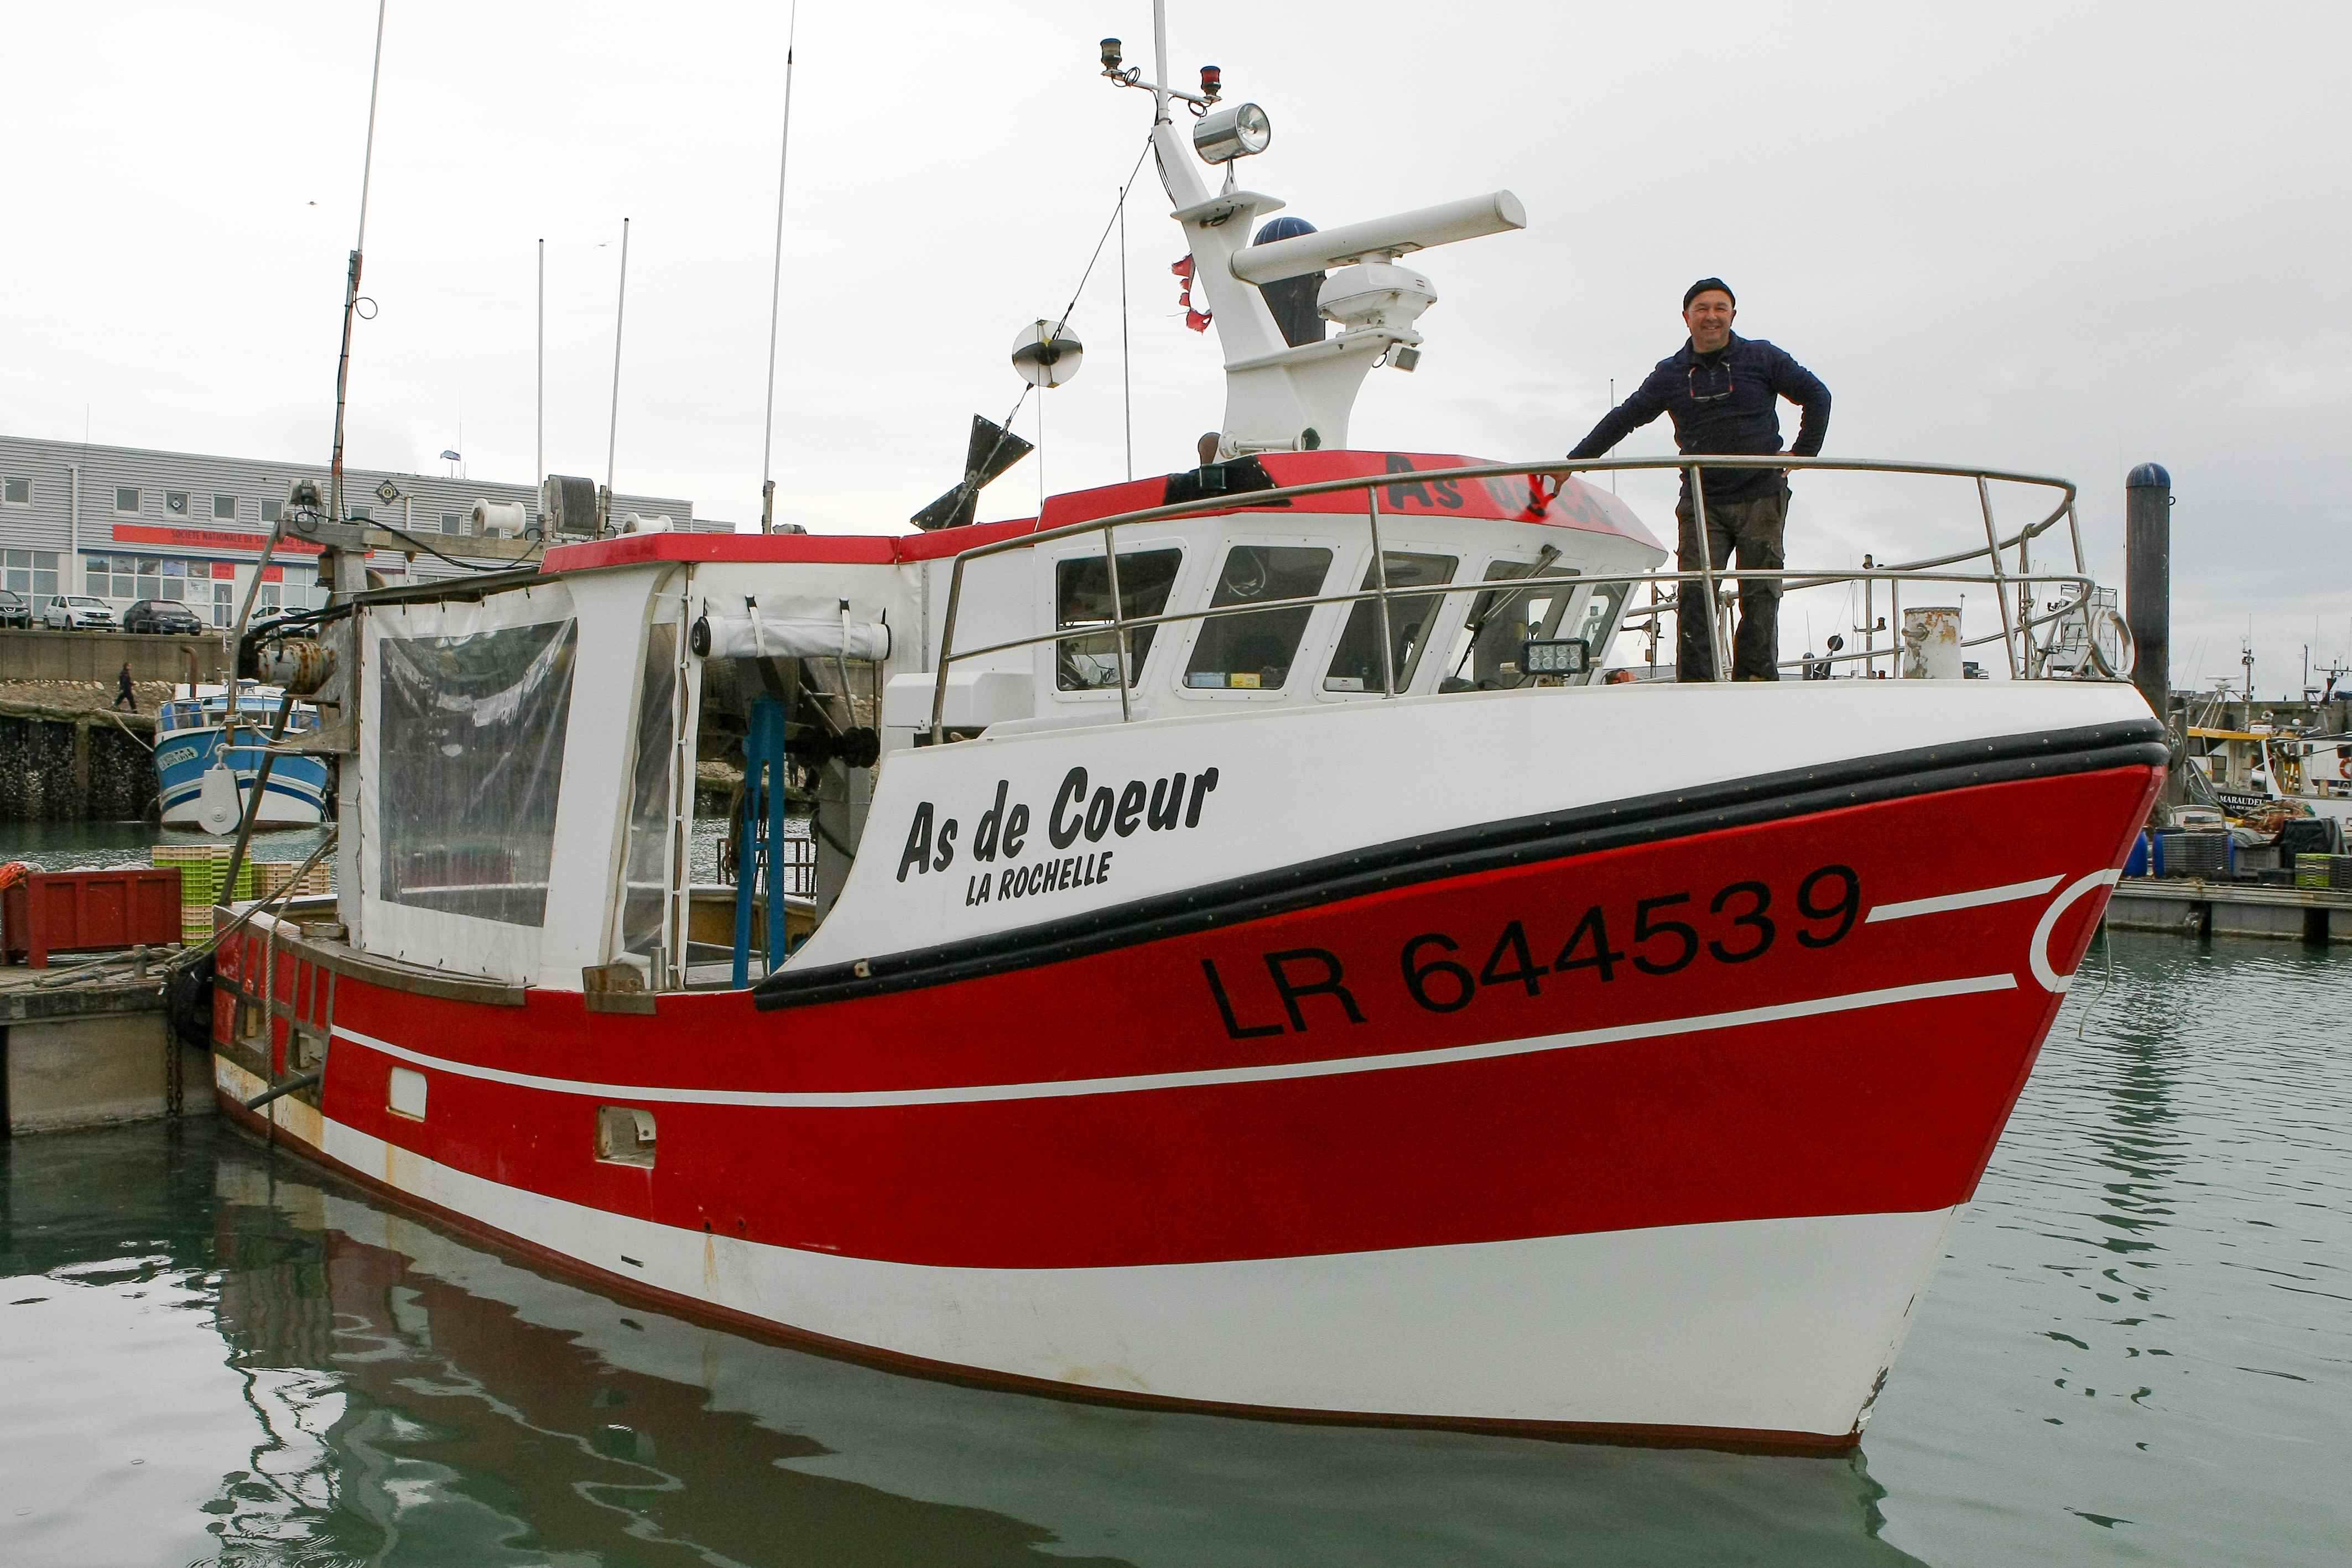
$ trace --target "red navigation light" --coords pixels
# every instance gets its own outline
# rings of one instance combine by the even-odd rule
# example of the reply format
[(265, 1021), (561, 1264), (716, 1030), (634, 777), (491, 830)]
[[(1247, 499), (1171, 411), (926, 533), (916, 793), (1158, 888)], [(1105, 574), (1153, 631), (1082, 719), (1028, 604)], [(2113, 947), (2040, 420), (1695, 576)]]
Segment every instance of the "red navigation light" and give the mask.
[(1220, 95), (1222, 87), (1222, 73), (1220, 66), (1208, 65), (1201, 68), (1201, 87), (1202, 96), (1212, 102), (1216, 101)]

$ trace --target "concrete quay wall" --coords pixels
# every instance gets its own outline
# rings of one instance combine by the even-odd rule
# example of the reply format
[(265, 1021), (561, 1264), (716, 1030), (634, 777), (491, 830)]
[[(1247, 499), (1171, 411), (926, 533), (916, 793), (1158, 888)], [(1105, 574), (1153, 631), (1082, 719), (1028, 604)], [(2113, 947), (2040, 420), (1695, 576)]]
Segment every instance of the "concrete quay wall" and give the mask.
[(121, 666), (128, 661), (134, 681), (184, 681), (189, 653), (194, 655), (200, 681), (218, 681), (228, 662), (218, 633), (194, 636), (98, 632), (67, 632), (0, 628), (0, 681), (68, 680), (115, 685)]

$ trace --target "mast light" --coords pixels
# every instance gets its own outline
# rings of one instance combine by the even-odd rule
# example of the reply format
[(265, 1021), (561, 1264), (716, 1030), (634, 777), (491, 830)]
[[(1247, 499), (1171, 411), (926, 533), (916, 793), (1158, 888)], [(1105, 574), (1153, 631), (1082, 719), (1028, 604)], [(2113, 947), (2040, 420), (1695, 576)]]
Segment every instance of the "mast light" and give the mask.
[(1196, 152), (1207, 163), (1219, 164), (1264, 152), (1271, 141), (1271, 122), (1263, 110), (1255, 103), (1245, 102), (1213, 109), (1198, 120), (1192, 133)]

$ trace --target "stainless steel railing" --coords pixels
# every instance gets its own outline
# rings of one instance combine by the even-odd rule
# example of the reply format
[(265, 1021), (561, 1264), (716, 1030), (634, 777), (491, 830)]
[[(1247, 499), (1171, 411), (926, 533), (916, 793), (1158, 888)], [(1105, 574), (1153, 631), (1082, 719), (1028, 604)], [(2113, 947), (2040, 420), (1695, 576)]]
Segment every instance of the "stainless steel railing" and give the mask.
[[(2042, 674), (2033, 631), (2089, 612), (2096, 583), (2086, 572), (2073, 483), (2061, 478), (1961, 465), (1874, 460), (1695, 455), (1686, 456), (1480, 465), (1402, 475), (1385, 473), (1209, 497), (1078, 522), (979, 546), (954, 558), (935, 677), (930, 727), (934, 743), (944, 738), (949, 672), (952, 664), (1036, 645), (1111, 636), (1123, 721), (1132, 716), (1131, 635), (1137, 630), (1181, 622), (1370, 600), (1380, 603), (1382, 696), (1396, 695), (1390, 606), (1394, 599), (1501, 593), (1501, 604), (1549, 583), (1590, 588), (1617, 583), (1675, 584), (1675, 600), (1647, 612), (1681, 613), (1687, 584), (1701, 588), (1717, 679), (1729, 676), (1720, 580), (1774, 580), (1786, 591), (1882, 581), (1890, 584), (1889, 639), (1883, 647), (1869, 626), (1864, 649), (1780, 663), (1784, 666), (1901, 659), (1900, 586), (1906, 582), (1992, 586), (2000, 609), (2001, 631), (1964, 641), (1965, 647), (2002, 641), (2012, 678), (2035, 679)], [(1414, 483), (1525, 477), (1534, 486), (1580, 474), (1680, 470), (1690, 491), (1696, 537), (1707, 538), (1703, 469), (1754, 468), (1871, 473), (1968, 479), (1975, 485), (1986, 543), (1940, 556), (1863, 569), (1717, 569), (1703, 547), (1698, 570), (1620, 573), (1543, 572), (1474, 584), (1390, 587), (1381, 539), (1380, 487), (1410, 477)], [(1116, 538), (1118, 529), (1187, 517), (1252, 511), (1294, 498), (1362, 491), (1374, 566), (1372, 588), (1140, 616), (1124, 614)], [(1112, 618), (1083, 628), (1066, 627), (963, 650), (953, 645), (967, 565), (975, 560), (1090, 533), (1102, 535)], [(2058, 492), (2047, 513), (2003, 538), (1995, 518), (1990, 486), (1998, 481)], [(2031, 545), (2063, 520), (2073, 570), (2032, 570)], [(2101, 678), (2123, 680), (2131, 662), (2107, 660), (2098, 647), (2098, 628), (2085, 626), (2088, 659)], [(2044, 583), (2073, 591), (2040, 614), (2034, 613), (2032, 590)], [(1974, 574), (1946, 570), (1982, 559), (1990, 570)], [(2128, 632), (2117, 618), (2112, 629), (2128, 648)], [(1622, 630), (1629, 617), (1620, 612), (1612, 628)], [(1356, 514), (1318, 513), (1318, 517), (1344, 519)], [(2002, 558), (2017, 551), (2014, 570)]]

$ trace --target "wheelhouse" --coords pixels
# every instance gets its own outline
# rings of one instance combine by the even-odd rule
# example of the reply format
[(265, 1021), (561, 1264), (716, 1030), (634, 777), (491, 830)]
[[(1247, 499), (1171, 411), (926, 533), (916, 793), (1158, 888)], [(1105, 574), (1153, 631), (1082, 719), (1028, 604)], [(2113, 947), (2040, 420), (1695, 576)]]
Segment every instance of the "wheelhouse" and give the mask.
[[(1179, 722), (1247, 709), (1296, 708), (1513, 688), (1538, 680), (1518, 667), (1528, 640), (1569, 637), (1604, 650), (1622, 617), (1630, 579), (1658, 565), (1664, 549), (1614, 497), (1571, 479), (1557, 495), (1525, 479), (1428, 482), (1414, 476), (1466, 464), (1452, 456), (1325, 453), (1272, 455), (1052, 499), (1043, 517), (902, 537), (635, 535), (554, 547), (540, 572), (370, 597), (361, 608), (359, 758), (347, 773), (341, 874), (349, 941), (377, 957), (526, 986), (600, 993), (735, 988), (765, 972), (827, 917), (858, 852), (877, 770), (915, 746), (1121, 720)], [(1111, 559), (1098, 535), (1055, 529), (1171, 504), (1196, 509), (1120, 529)], [(1371, 478), (1373, 489), (1251, 504), (1252, 493), (1321, 480)], [(777, 811), (758, 801), (769, 751), (779, 753)], [(938, 704), (940, 649), (950, 635), (959, 653)], [(765, 839), (766, 875), (744, 856), (745, 837)], [(1598, 669), (1543, 683), (1596, 682)]]

